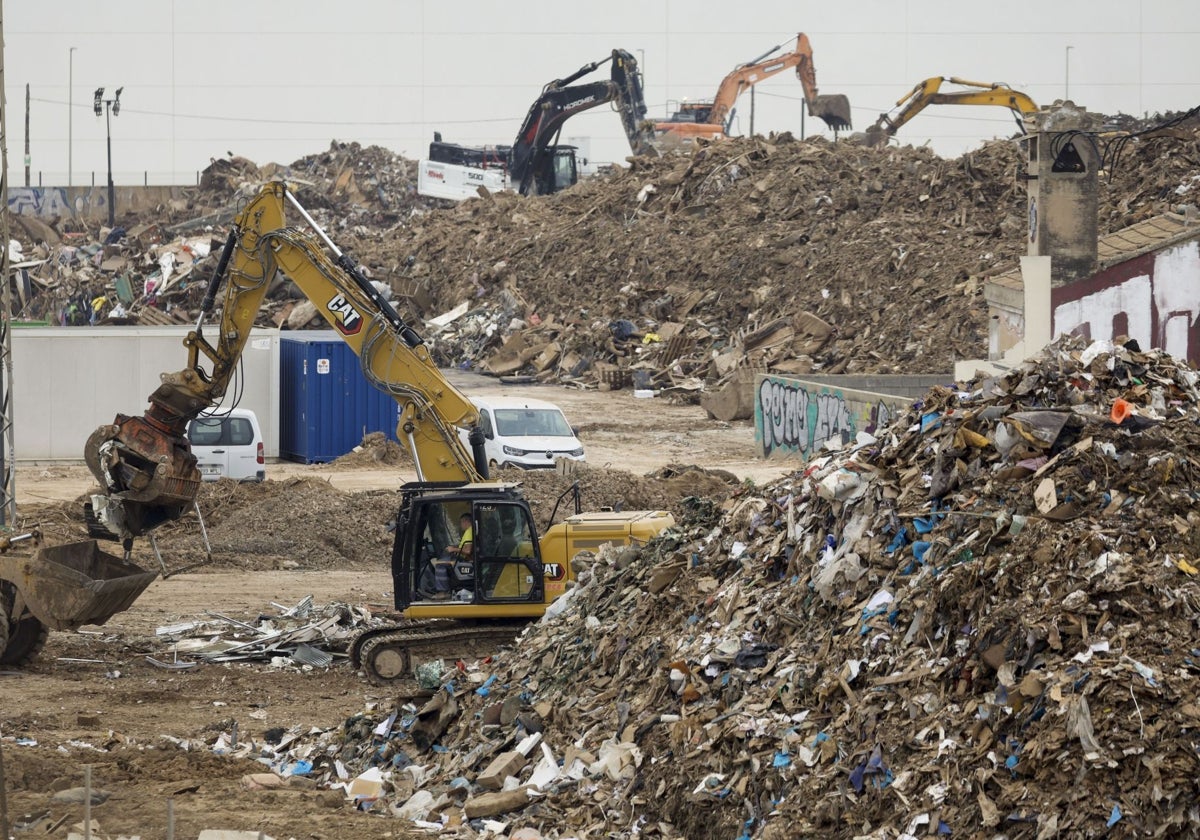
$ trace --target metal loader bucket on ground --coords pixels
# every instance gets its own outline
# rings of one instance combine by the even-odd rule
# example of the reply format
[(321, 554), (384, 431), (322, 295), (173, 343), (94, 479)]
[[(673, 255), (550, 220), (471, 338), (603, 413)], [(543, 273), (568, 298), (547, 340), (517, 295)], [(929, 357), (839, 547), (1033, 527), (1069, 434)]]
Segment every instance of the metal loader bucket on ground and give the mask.
[(21, 574), (14, 579), (32, 615), (48, 627), (55, 630), (73, 629), (86, 624), (102, 624), (114, 615), (127, 609), (158, 575), (103, 551), (95, 540), (79, 542), (41, 548), (29, 558), (21, 561)]
[(814, 98), (811, 113), (824, 121), (834, 130), (843, 130), (852, 128), (850, 103), (847, 96), (842, 94), (834, 94), (832, 95), (819, 95)]

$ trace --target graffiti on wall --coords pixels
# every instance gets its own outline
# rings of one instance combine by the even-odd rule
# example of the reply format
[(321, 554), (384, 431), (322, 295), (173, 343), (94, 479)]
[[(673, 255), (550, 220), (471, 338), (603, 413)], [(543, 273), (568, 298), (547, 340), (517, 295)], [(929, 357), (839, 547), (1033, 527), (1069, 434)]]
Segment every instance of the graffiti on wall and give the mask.
[(808, 457), (828, 440), (835, 439), (844, 444), (853, 441), (860, 430), (870, 433), (888, 424), (894, 416), (894, 409), (881, 400), (872, 402), (849, 399), (844, 391), (834, 388), (814, 388), (798, 381), (775, 377), (764, 377), (759, 384), (755, 401), (756, 438), (762, 455), (766, 457), (783, 454)]
[(1053, 333), (1055, 337), (1072, 332), (1092, 340), (1111, 340), (1122, 335), (1136, 339), (1143, 348), (1159, 348), (1173, 355), (1195, 362), (1200, 360), (1200, 350), (1194, 337), (1200, 320), (1200, 242), (1192, 241), (1152, 254), (1126, 261), (1101, 272), (1088, 281), (1053, 290)]
[(10, 214), (49, 218), (83, 214), (107, 208), (107, 195), (105, 189), (75, 191), (77, 206), (72, 207), (67, 188), (57, 187), (9, 187), (7, 195), (7, 207)]

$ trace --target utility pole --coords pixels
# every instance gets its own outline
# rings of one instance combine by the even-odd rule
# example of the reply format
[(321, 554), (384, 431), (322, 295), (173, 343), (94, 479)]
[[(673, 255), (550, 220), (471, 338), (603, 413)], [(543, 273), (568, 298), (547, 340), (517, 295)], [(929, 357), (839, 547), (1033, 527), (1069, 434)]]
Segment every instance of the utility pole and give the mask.
[(30, 109), (31, 105), (30, 94), (30, 84), (26, 83), (25, 112), (25, 134), (24, 161), (25, 177), (24, 186), (30, 187), (31, 169), (30, 136)]
[(15, 523), (16, 515), (14, 433), (11, 392), (13, 368), (11, 345), (11, 325), (12, 309), (9, 256), (10, 227), (8, 206), (7, 110), (3, 47), (3, 10), (0, 4), (0, 194), (5, 197), (4, 207), (0, 207), (0, 310), (0, 529), (11, 529)]
[(100, 87), (95, 91), (94, 112), (99, 117), (102, 113), (102, 104), (106, 122), (108, 169), (107, 177), (108, 217), (108, 224), (111, 229), (115, 224), (115, 193), (112, 172), (111, 137), (111, 117), (119, 115), (120, 105), (120, 97), (123, 87), (119, 87), (115, 92), (115, 97), (111, 99), (103, 99), (104, 88)]
[(1069, 45), (1065, 47), (1065, 83), (1064, 100), (1069, 100), (1069, 86), (1070, 64), (1070, 52), (1074, 47)]
[(69, 47), (69, 54), (68, 110), (68, 202), (74, 200), (70, 193), (73, 183), (73, 54), (77, 47)]

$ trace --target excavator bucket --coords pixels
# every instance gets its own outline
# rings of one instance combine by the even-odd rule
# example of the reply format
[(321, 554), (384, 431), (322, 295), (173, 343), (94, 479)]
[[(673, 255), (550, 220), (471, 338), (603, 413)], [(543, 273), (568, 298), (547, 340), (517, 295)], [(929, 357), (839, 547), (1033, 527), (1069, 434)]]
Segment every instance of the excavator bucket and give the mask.
[(835, 131), (846, 130), (852, 127), (850, 103), (847, 96), (842, 94), (833, 94), (831, 95), (819, 95), (813, 98), (809, 111), (811, 115), (818, 117), (824, 121)]
[(867, 128), (865, 132), (865, 144), (870, 147), (879, 148), (886, 146), (890, 136), (882, 127), (879, 122)]
[(69, 630), (87, 624), (102, 624), (114, 615), (127, 609), (158, 575), (103, 551), (93, 539), (79, 542), (41, 548), (30, 558), (3, 557), (0, 561), (0, 576), (14, 582), (31, 614), (43, 624), (54, 630)]

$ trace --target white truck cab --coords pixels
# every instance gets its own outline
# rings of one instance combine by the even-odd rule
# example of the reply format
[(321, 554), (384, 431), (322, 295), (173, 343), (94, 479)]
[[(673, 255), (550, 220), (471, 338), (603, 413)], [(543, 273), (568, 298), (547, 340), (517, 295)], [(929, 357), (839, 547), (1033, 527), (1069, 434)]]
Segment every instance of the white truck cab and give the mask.
[(418, 162), (418, 194), (426, 196), (459, 201), (478, 196), (478, 189), (481, 185), (493, 193), (511, 189), (507, 173), (503, 168), (487, 169), (423, 159)]
[[(554, 469), (558, 459), (585, 462), (584, 448), (560, 408), (549, 401), (515, 397), (471, 397), (480, 414), (480, 425), (485, 437), (485, 450), (490, 469), (509, 466), (525, 469)], [(470, 447), (467, 429), (459, 429), (464, 446)]]
[(264, 439), (255, 413), (249, 409), (234, 408), (230, 409), (213, 409), (199, 416), (189, 424), (187, 435), (204, 481), (215, 481), (225, 476), (240, 481), (264, 481), (265, 474)]

